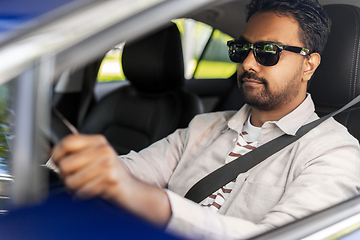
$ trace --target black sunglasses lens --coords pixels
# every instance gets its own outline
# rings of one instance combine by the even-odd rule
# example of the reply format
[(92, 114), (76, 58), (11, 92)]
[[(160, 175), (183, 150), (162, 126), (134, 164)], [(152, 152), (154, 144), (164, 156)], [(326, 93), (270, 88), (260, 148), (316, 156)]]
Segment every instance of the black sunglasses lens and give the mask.
[[(273, 66), (277, 64), (279, 60), (280, 56), (281, 49), (276, 45), (272, 43), (266, 42), (257, 43), (253, 46), (255, 58), (260, 65), (269, 66)], [(246, 42), (229, 42), (228, 44), (229, 56), (231, 61), (238, 63), (242, 63), (246, 58), (251, 50), (251, 44)]]
[(229, 49), (229, 54), (230, 60), (236, 63), (240, 63), (244, 61), (248, 54), (250, 49), (249, 48), (248, 44), (238, 43), (236, 43), (232, 42), (229, 46), (228, 51)]
[(279, 60), (280, 56), (280, 48), (275, 45), (271, 43), (260, 43), (255, 46), (254, 45), (255, 53), (255, 57), (257, 61), (261, 64), (265, 66), (272, 66), (276, 65)]

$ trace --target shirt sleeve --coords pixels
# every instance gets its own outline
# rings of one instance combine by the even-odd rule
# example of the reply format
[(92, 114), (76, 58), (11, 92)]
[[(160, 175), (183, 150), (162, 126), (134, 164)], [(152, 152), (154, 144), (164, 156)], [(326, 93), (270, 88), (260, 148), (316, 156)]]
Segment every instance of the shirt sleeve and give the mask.
[(245, 239), (250, 237), (255, 234), (263, 232), (272, 229), (271, 225), (263, 224), (258, 225), (249, 221), (234, 217), (222, 215), (214, 212), (209, 209), (204, 208), (193, 202), (184, 198), (169, 190), (164, 190), (167, 192), (170, 202), (172, 210), (172, 216), (167, 226), (166, 232), (185, 238), (194, 239), (222, 240), (223, 239)]
[(184, 146), (184, 142), (186, 138), (187, 129), (178, 129), (167, 137), (163, 139), (156, 142), (147, 148), (139, 152), (132, 151), (128, 154), (119, 157), (124, 163), (131, 173), (140, 179), (146, 182), (151, 184), (162, 188), (166, 187), (169, 180), (174, 170), (177, 165), (182, 153)]
[(227, 118), (231, 117), (234, 113), (233, 111), (227, 111), (229, 112), (210, 114), (201, 114), (194, 117), (187, 128), (183, 129), (179, 129), (165, 138), (158, 141), (139, 152), (132, 151), (128, 154), (119, 157), (133, 174), (140, 179), (144, 181), (162, 188), (167, 187), (168, 182), (180, 160), (184, 162), (184, 151), (190, 151), (195, 152), (200, 150), (196, 146), (192, 146), (189, 142), (195, 143), (200, 139), (209, 140), (207, 135), (203, 133), (206, 132), (211, 135), (211, 131), (218, 122), (226, 123)]

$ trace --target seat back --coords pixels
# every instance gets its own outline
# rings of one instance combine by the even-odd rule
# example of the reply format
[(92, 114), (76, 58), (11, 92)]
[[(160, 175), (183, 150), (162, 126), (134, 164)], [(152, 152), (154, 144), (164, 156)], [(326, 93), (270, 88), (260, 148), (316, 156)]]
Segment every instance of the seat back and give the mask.
[(97, 77), (99, 68), (101, 64), (103, 57), (91, 62), (84, 67), (73, 71), (70, 70), (63, 73), (56, 85), (54, 89), (52, 102), (52, 106), (58, 109), (65, 118), (76, 127), (79, 127), (83, 121), (85, 116), (90, 108), (95, 102), (95, 98), (93, 92), (94, 87)]
[[(312, 95), (318, 115), (322, 116), (334, 111), (342, 106), (360, 94), (360, 68), (359, 64), (360, 50), (360, 12), (358, 7), (342, 4), (333, 4), (324, 6), (332, 21), (332, 26), (330, 35), (322, 56), (322, 61), (315, 73), (309, 85), (308, 92)], [(360, 116), (360, 106), (358, 104), (336, 116), (337, 120), (348, 128), (349, 132), (358, 139), (360, 139), (360, 126), (359, 122)]]
[(180, 34), (175, 23), (170, 26), (140, 40), (126, 44), (123, 50), (122, 63), (124, 73), (130, 84), (114, 91), (104, 98), (92, 109), (80, 131), (84, 133), (100, 133), (104, 135), (119, 154), (125, 154), (132, 150), (138, 151), (173, 132), (178, 128), (186, 127), (190, 121), (195, 115), (203, 112), (203, 107), (199, 97), (183, 89), (184, 81), (184, 67)]

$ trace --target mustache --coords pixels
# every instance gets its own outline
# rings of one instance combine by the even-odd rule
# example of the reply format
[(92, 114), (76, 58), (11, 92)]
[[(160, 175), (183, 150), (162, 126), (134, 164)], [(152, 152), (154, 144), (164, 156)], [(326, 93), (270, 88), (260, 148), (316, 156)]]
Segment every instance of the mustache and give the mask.
[(239, 76), (238, 81), (240, 82), (244, 82), (244, 79), (252, 79), (260, 82), (264, 84), (267, 84), (267, 80), (265, 78), (261, 77), (260, 77), (256, 74), (252, 72), (244, 72), (243, 74)]

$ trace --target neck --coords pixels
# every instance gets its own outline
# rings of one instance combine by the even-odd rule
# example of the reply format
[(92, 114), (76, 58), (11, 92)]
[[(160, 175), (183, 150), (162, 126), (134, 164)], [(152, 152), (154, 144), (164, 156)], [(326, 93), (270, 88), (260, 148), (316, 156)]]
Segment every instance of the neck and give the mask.
[(305, 96), (297, 97), (287, 104), (281, 106), (275, 109), (269, 110), (262, 110), (255, 107), (252, 107), (251, 124), (257, 127), (261, 127), (265, 122), (270, 121), (277, 121), (293, 111), (294, 110), (305, 100), (306, 96), (306, 93)]

